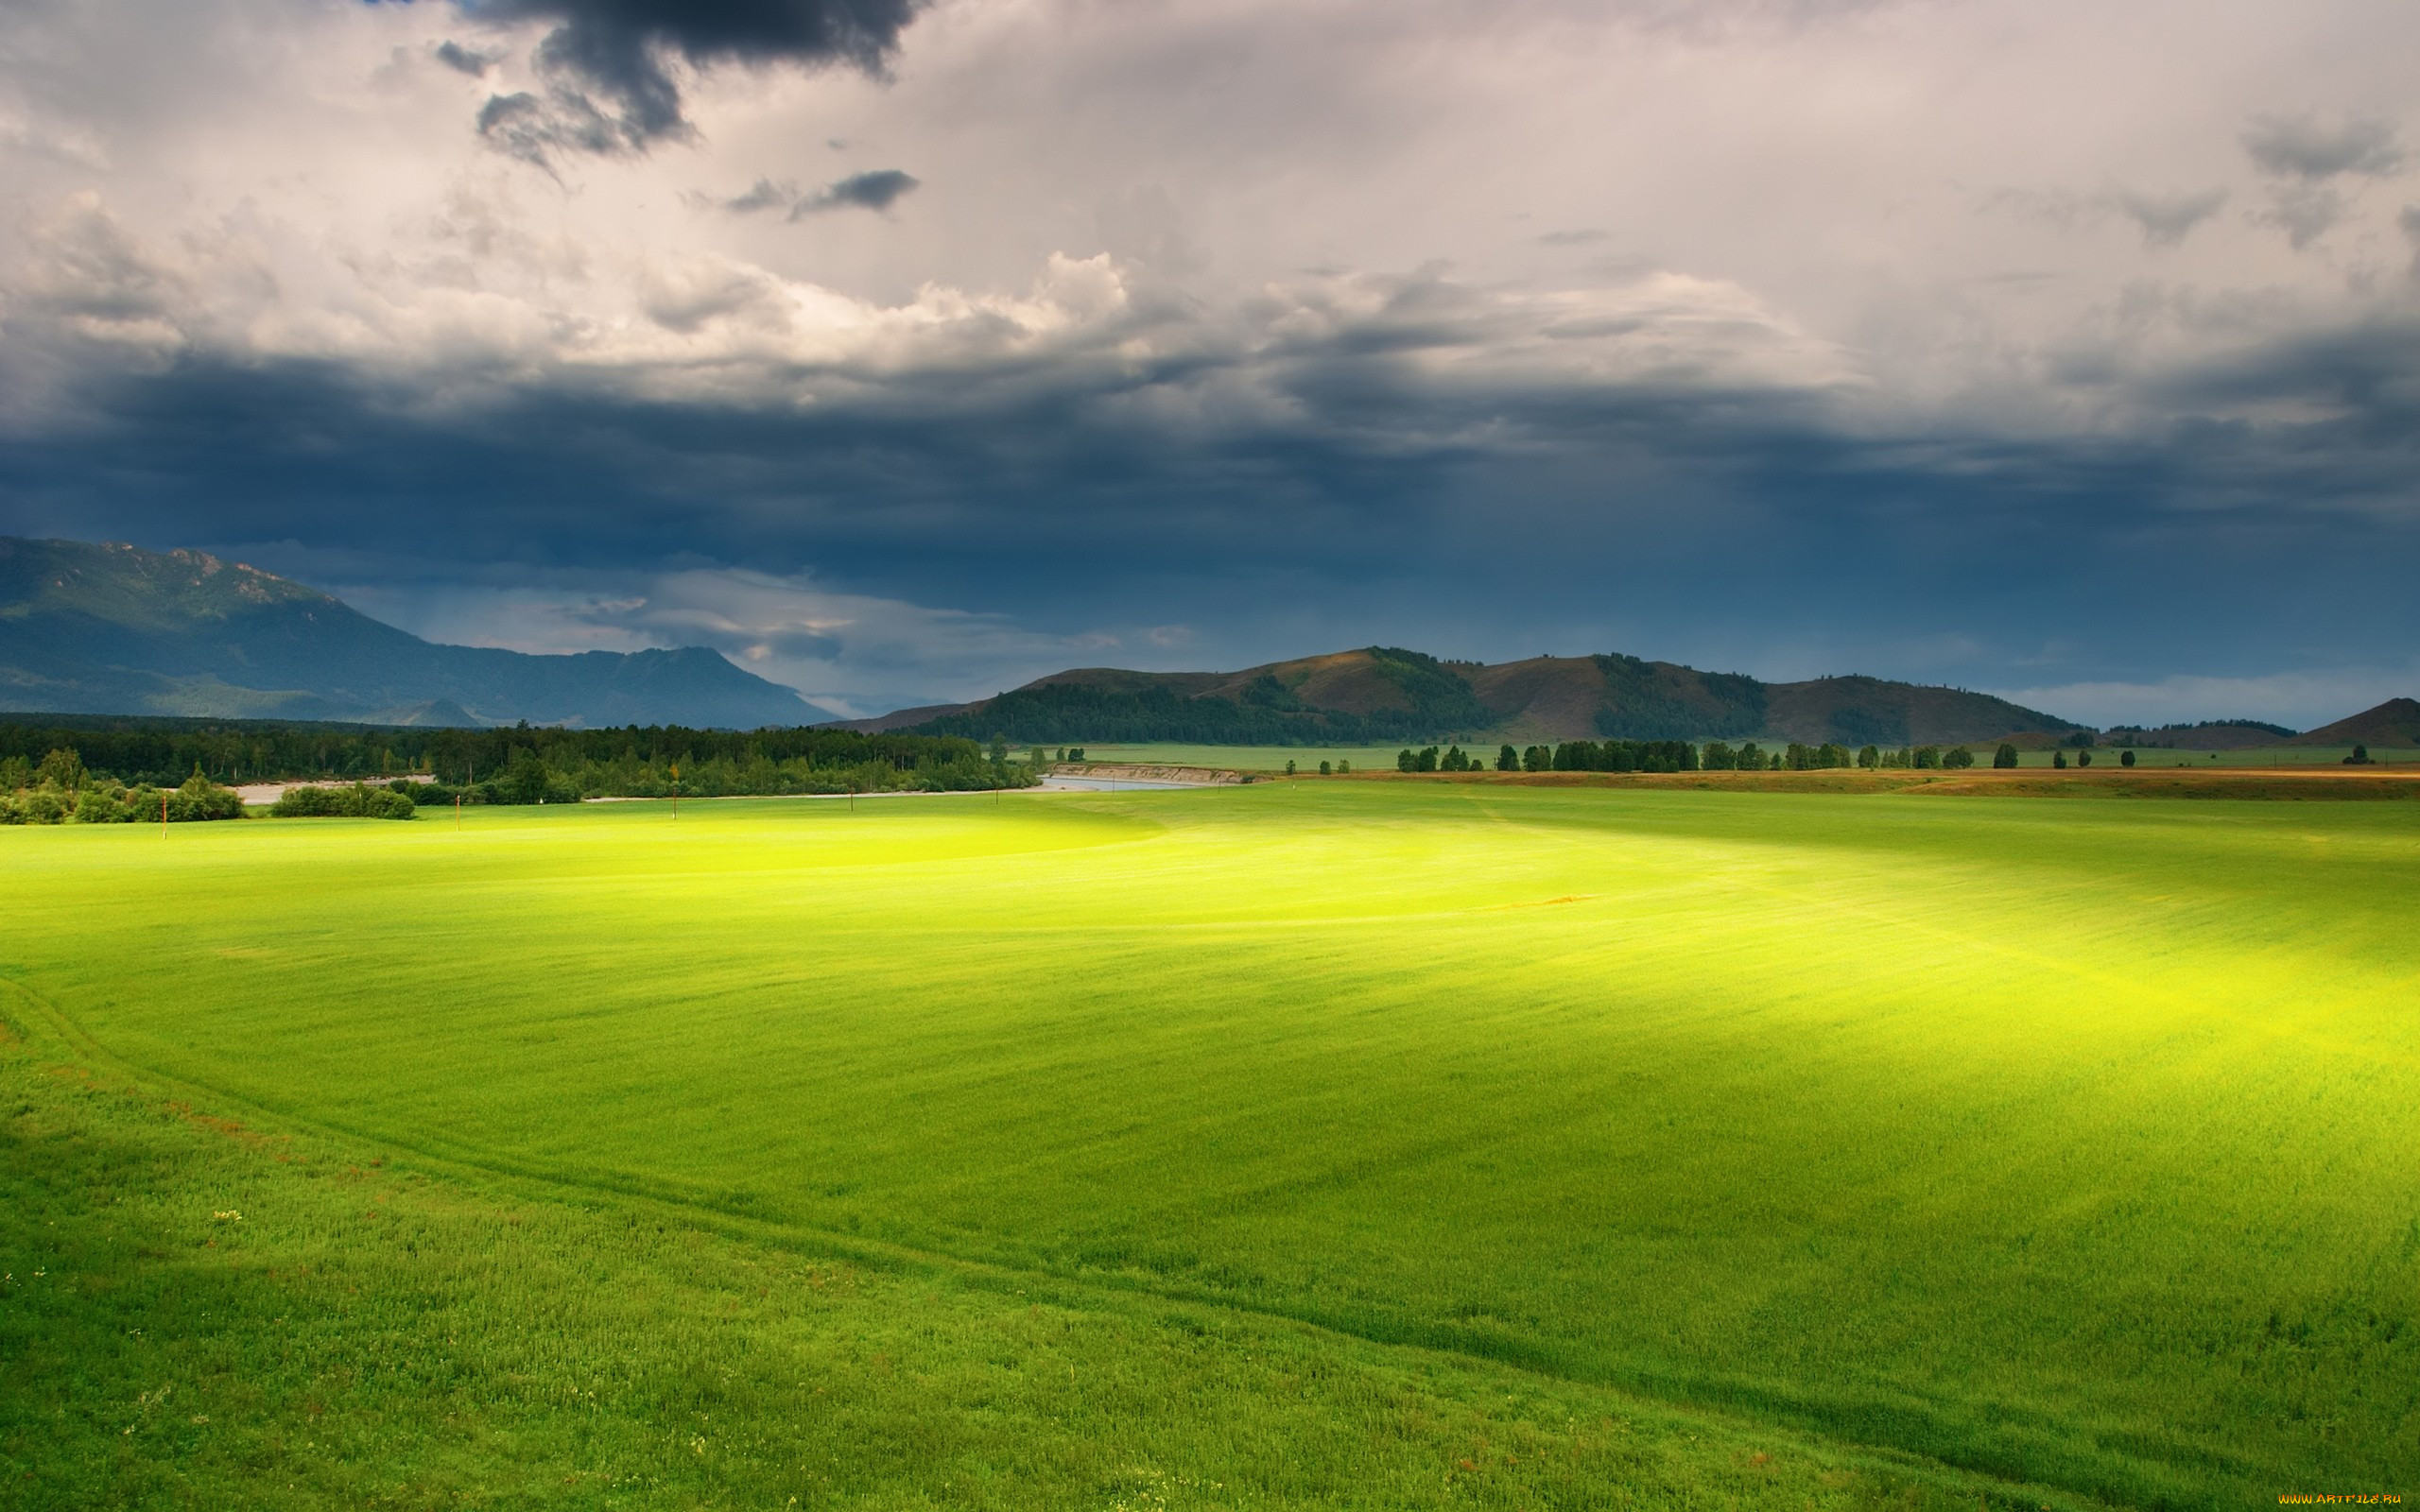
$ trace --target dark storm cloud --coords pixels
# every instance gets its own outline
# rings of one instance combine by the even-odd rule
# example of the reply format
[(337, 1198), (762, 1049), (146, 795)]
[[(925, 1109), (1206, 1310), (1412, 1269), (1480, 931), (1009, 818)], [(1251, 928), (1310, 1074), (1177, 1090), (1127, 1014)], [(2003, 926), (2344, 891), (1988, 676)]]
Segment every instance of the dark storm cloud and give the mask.
[(499, 60), (496, 57), (486, 52), (466, 48), (448, 39), (438, 45), (433, 54), (437, 60), (448, 67), (475, 77), (483, 77)]
[(544, 99), (527, 95), (491, 102), (479, 129), (509, 152), (541, 161), (559, 151), (642, 152), (656, 143), (692, 135), (670, 63), (676, 59), (699, 69), (722, 64), (821, 66), (838, 64), (878, 75), (885, 68), (921, 0), (457, 0), (467, 16), (498, 24), (554, 23), (532, 58), (549, 87)]
[(734, 214), (745, 215), (782, 210), (792, 222), (823, 212), (853, 208), (882, 212), (920, 185), (921, 180), (899, 169), (883, 169), (858, 173), (834, 182), (810, 195), (802, 195), (794, 184), (760, 178), (743, 194), (723, 199), (699, 198), (696, 202), (710, 204)]
[(2342, 174), (2383, 175), (2397, 171), (2405, 159), (2394, 123), (2375, 117), (2354, 116), (2330, 124), (2308, 112), (2295, 115), (2264, 116), (2256, 120), (2243, 131), (2241, 141), (2256, 164), (2273, 175), (2316, 181)]
[(899, 169), (884, 169), (857, 173), (834, 182), (810, 198), (800, 200), (790, 210), (789, 218), (795, 220), (809, 215), (844, 208), (861, 208), (878, 212), (887, 211), (894, 202), (919, 186), (921, 180)]
[[(509, 569), (624, 571), (682, 559), (832, 575), (862, 588), (1076, 631), (1087, 615), (1205, 625), (1227, 645), (1273, 623), (1303, 641), (1269, 654), (1391, 638), (1448, 651), (1470, 647), (1464, 607), (1518, 600), (1542, 617), (1594, 626), (1595, 646), (1721, 661), (1726, 618), (1768, 672), (1774, 637), (1811, 658), (1870, 627), (1902, 646), (1935, 635), (1994, 642), (1996, 661), (1967, 659), (1960, 678), (2025, 686), (2012, 655), (2083, 625), (2131, 672), (2173, 657), (2273, 653), (2281, 624), (2297, 642), (2420, 631), (2400, 568), (2416, 555), (2410, 484), (2420, 412), (2420, 330), (2394, 317), (2260, 342), (2135, 391), (2167, 417), (2126, 435), (2026, 440), (1944, 424), (1898, 437), (1844, 424), (1826, 394), (1650, 372), (1620, 385), (1535, 368), (1461, 373), (1504, 339), (1507, 317), (1468, 289), (1415, 277), (1308, 330), (1296, 310), (1282, 339), (1212, 333), (1155, 362), (856, 371), (814, 404), (724, 406), (650, 401), (560, 382), (433, 415), (399, 387), (337, 364), (200, 359), (88, 379), (76, 399), (99, 428), (17, 444), (0, 457), (9, 528), (237, 547), (270, 566), (281, 542), (316, 551), (409, 551), (463, 576)], [(800, 658), (840, 654), (845, 634), (699, 630), (709, 644)], [(1154, 318), (1147, 313), (1101, 336), (1117, 342)], [(2244, 419), (2268, 407), (2301, 417), (2290, 422)]]

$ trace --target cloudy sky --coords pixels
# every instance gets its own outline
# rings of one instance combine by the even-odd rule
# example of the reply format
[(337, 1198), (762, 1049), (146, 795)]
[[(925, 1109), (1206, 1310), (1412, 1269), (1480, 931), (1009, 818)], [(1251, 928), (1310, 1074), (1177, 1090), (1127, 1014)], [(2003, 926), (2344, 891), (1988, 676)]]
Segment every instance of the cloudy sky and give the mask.
[(1303, 0), (0, 0), (0, 532), (202, 546), (310, 581), (427, 637), (539, 650), (704, 644), (845, 713), (980, 695), (1070, 663), (1216, 668), (1378, 641), (1483, 660), (1615, 649), (1775, 679), (1850, 670), (1989, 689), (2094, 723), (2248, 714), (2308, 725), (2420, 685), (2420, 7), (2334, 3)]

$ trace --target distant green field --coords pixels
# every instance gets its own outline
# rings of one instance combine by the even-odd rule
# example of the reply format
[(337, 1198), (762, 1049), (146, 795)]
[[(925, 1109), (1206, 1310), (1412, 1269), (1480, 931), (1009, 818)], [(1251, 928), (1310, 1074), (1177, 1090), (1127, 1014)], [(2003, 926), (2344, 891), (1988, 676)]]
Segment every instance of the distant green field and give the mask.
[(41, 1505), (1079, 1506), (2232, 1505), (2287, 1491), (2412, 1491), (2420, 1461), (2420, 818), (2406, 805), (2110, 802), (1285, 782), (1199, 792), (697, 804), (472, 811), (465, 818), (1, 830), (0, 1009), (10, 1022), (0, 1263), (0, 1478)]
[[(1099, 761), (1189, 765), (1245, 770), (1282, 771), (1288, 761), (1296, 762), (1301, 772), (1316, 772), (1320, 761), (1348, 760), (1356, 769), (1392, 769), (1401, 745), (1382, 747), (1224, 747), (1172, 744), (1097, 745), (1083, 747), (1089, 759)], [(2138, 765), (2145, 766), (2253, 766), (2340, 764), (2352, 748), (2348, 746), (2330, 747), (2278, 747), (2218, 752), (2144, 748), (2136, 751)], [(2381, 762), (2420, 762), (2420, 748), (2380, 747), (2371, 750), (2372, 759)], [(2020, 752), (2020, 765), (2050, 767), (2054, 753), (2045, 750)], [(2120, 757), (2116, 747), (2094, 750), (2095, 765), (2116, 765)], [(1480, 743), (1465, 748), (1484, 754), (1492, 765), (1500, 744)], [(1989, 742), (1970, 746), (1988, 765), (1992, 747)], [(1780, 745), (1767, 744), (1768, 751), (1783, 748)]]

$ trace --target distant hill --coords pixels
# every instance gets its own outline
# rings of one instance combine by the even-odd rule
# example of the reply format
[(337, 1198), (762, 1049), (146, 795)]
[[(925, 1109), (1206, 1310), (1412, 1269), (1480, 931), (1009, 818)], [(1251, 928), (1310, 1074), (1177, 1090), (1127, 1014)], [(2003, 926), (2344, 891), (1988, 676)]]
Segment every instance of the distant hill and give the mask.
[(829, 713), (702, 648), (550, 656), (433, 644), (362, 615), (330, 595), (267, 573), (194, 551), (153, 553), (127, 545), (0, 538), (0, 709), (67, 713), (127, 713), (466, 726), (527, 722), (588, 727), (661, 724), (739, 729), (808, 724)]
[(2420, 703), (2410, 697), (2395, 697), (2363, 712), (2293, 738), (2289, 744), (2300, 746), (2337, 746), (2356, 744), (2385, 747), (2420, 747)]
[(2288, 743), (2297, 734), (2291, 728), (2258, 720), (2238, 719), (2167, 725), (2152, 729), (2133, 726), (2115, 726), (2103, 734), (2103, 745), (2211, 750), (2256, 748)]
[(1578, 739), (1731, 739), (1761, 737), (1854, 746), (1976, 743), (2024, 730), (2062, 735), (2082, 726), (1986, 695), (1855, 676), (1780, 683), (1618, 655), (1533, 659), (1500, 664), (1446, 662), (1402, 648), (1374, 646), (1220, 673), (1075, 669), (918, 721), (886, 727), (1037, 743), (1177, 741), (1212, 744), (1339, 744), (1452, 738), (1527, 742)]

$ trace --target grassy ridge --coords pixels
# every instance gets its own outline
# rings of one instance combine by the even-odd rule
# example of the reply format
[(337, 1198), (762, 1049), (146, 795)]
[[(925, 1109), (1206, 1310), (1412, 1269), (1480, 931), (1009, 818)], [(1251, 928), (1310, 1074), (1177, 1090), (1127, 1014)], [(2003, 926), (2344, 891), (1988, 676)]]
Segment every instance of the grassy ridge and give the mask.
[[(1076, 1313), (1145, 1318), (1101, 1349), (1158, 1349), (1163, 1308), (1253, 1330), (1316, 1325), (1306, 1356), (1403, 1348), (1519, 1366), (1530, 1391), (1639, 1393), (2118, 1502), (2206, 1506), (2285, 1489), (2393, 1489), (2418, 1464), (2420, 1180), (2407, 1158), (2419, 1073), (2407, 1008), (2420, 827), (2404, 805), (1921, 803), (1879, 798), (1388, 784), (1268, 784), (1214, 793), (702, 806), (672, 825), (658, 807), (474, 813), (468, 826), (243, 825), (192, 836), (77, 830), (0, 833), (27, 902), (12, 916), (6, 966), (106, 1055), (201, 1089), (196, 1106), (251, 1108), (445, 1171), (620, 1213), (672, 1211), (755, 1245), (976, 1271), (1061, 1292)], [(489, 1298), (475, 1245), (433, 1234), (426, 1253), (468, 1255), (458, 1306), (487, 1309), (496, 1349), (569, 1304), (569, 1282)], [(1196, 1406), (1291, 1389), (1212, 1374), (1172, 1391)], [(1356, 1464), (1334, 1440), (1271, 1418), (1268, 1432), (1324, 1466)], [(1213, 1480), (1251, 1456), (1195, 1438), (1182, 1473)], [(882, 1303), (883, 1327), (919, 1327), (913, 1288)], [(672, 1318), (696, 1299), (633, 1280)], [(1587, 1505), (1584, 1479), (1537, 1500)], [(1410, 1478), (1369, 1500), (1417, 1505)], [(1170, 1406), (1168, 1434), (1210, 1432)]]

